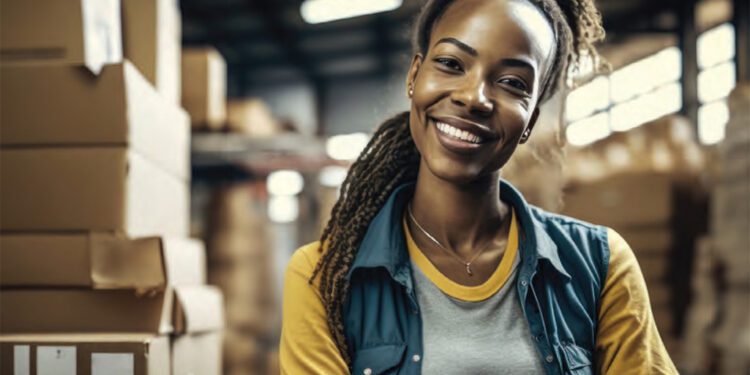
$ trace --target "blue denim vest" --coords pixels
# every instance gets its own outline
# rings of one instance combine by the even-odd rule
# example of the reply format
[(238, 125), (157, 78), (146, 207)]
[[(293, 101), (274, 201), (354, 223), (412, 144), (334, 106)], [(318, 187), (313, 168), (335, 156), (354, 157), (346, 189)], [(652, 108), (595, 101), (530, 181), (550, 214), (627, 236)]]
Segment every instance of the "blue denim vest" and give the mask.
[[(507, 182), (501, 180), (501, 199), (515, 209), (520, 226), (519, 251), (521, 261), (516, 287), (520, 303), (547, 374), (593, 374), (593, 357), (600, 296), (608, 270), (609, 252), (606, 228), (549, 213), (527, 204), (521, 194)], [(344, 306), (344, 328), (354, 374), (421, 374), (422, 338), (422, 323), (401, 221), (405, 206), (413, 196), (414, 184), (408, 183), (397, 188), (370, 224), (348, 275), (350, 290)]]

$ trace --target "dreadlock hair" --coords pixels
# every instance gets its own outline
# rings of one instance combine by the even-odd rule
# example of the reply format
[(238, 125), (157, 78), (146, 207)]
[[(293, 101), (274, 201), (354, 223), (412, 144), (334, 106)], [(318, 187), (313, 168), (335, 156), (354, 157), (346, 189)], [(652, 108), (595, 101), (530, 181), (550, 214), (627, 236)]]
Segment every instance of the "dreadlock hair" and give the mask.
[[(319, 288), (327, 316), (328, 327), (342, 356), (350, 367), (351, 363), (344, 330), (343, 309), (349, 287), (346, 277), (369, 225), (396, 187), (406, 182), (415, 181), (419, 167), (420, 157), (410, 133), (409, 124), (409, 112), (403, 112), (387, 120), (378, 127), (366, 147), (351, 167), (341, 187), (340, 196), (332, 209), (331, 216), (321, 235), (319, 252), (324, 252), (308, 281), (312, 284), (317, 277), (321, 278)], [(547, 101), (558, 89), (561, 81), (576, 71), (586, 58), (593, 61), (595, 70), (599, 68), (599, 58), (593, 44), (604, 38), (601, 16), (594, 6), (593, 0), (526, 0), (539, 8), (551, 25), (556, 38), (556, 49), (553, 61), (543, 81), (541, 102)], [(454, 0), (427, 0), (417, 17), (412, 34), (414, 53), (427, 54), (431, 34), (437, 22)]]

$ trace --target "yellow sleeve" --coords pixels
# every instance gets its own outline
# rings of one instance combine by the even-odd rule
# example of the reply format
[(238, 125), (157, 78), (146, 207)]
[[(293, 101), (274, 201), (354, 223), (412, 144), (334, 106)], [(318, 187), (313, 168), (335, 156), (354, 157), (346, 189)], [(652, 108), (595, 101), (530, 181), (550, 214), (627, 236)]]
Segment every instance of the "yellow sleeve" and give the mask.
[(601, 298), (601, 306), (598, 317), (598, 327), (596, 337), (596, 364), (600, 374), (674, 374), (678, 373), (659, 335), (652, 312), (645, 282), (634, 253), (622, 237), (613, 230), (609, 229), (608, 233), (610, 252), (610, 259), (607, 276)]
[(282, 374), (349, 374), (348, 369), (336, 346), (327, 324), (325, 309), (318, 289), (319, 277), (312, 286), (308, 281), (320, 255), (318, 251), (319, 241), (302, 247), (294, 253), (286, 270), (283, 294), (282, 329), (280, 343), (280, 368)]

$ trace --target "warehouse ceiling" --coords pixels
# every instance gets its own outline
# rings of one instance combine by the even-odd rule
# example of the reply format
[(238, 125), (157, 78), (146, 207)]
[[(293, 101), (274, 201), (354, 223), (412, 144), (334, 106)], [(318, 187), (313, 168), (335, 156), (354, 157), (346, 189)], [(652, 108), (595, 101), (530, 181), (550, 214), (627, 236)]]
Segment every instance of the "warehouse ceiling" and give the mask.
[[(314, 25), (307, 24), (300, 16), (300, 0), (180, 0), (183, 19), (183, 45), (188, 46), (212, 45), (218, 48), (227, 61), (231, 96), (240, 96), (250, 88), (280, 82), (308, 81), (318, 86), (334, 81), (386, 76), (393, 72), (401, 72), (409, 58), (409, 28), (423, 0), (405, 0), (399, 9), (389, 12)], [(609, 44), (634, 34), (655, 33), (676, 33), (680, 17), (675, 12), (684, 1), (676, 0), (598, 0), (598, 7), (602, 11)]]

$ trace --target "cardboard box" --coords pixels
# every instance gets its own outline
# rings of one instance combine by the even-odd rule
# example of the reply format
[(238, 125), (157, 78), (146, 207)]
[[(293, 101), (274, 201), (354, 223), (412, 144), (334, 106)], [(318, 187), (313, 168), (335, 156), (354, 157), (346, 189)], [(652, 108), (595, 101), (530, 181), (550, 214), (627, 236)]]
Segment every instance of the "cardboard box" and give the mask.
[(189, 188), (186, 183), (161, 170), (136, 153), (124, 147), (91, 147), (87, 148), (38, 148), (0, 149), (0, 178), (3, 182), (0, 198), (0, 228), (4, 231), (110, 231), (133, 237), (159, 235), (187, 237), (189, 210)]
[(144, 295), (139, 294), (132, 290), (41, 289), (8, 289), (0, 290), (0, 325), (5, 333), (57, 333), (72, 332), (91, 333), (114, 332), (145, 332), (157, 334), (218, 330), (223, 327), (223, 302), (221, 294), (216, 288), (208, 286), (180, 286)]
[(122, 0), (122, 14), (123, 46), (125, 58), (131, 60), (144, 75), (170, 103), (180, 105), (181, 64), (180, 60), (181, 52), (181, 20), (177, 0)]
[(118, 289), (163, 290), (169, 285), (200, 285), (206, 282), (206, 259), (204, 247), (201, 241), (171, 237), (150, 237), (130, 239), (108, 233), (92, 233), (30, 234), (0, 234), (0, 286), (5, 287), (21, 286), (48, 287), (79, 287), (95, 289)]
[(172, 369), (172, 375), (222, 375), (222, 361), (223, 335), (222, 331), (209, 331), (200, 333), (186, 334), (173, 337), (171, 345)]
[(68, 374), (85, 375), (112, 375), (117, 374), (140, 375), (161, 375), (170, 373), (170, 351), (167, 337), (144, 334), (123, 334), (107, 333), (105, 334), (53, 334), (31, 335), (0, 335), (0, 373), (19, 375)]
[(227, 88), (226, 63), (218, 51), (212, 48), (189, 48), (182, 51), (182, 105), (190, 115), (193, 127), (197, 129), (204, 128), (215, 130), (219, 130), (226, 124), (226, 94)]
[(230, 131), (246, 134), (253, 137), (263, 138), (273, 136), (279, 134), (280, 128), (269, 107), (262, 99), (250, 98), (248, 99), (239, 99), (229, 101), (227, 107), (228, 126)]
[(63, 63), (84, 65), (94, 72), (98, 74), (104, 64), (120, 62), (122, 58), (122, 40), (120, 14), (120, 0), (1, 0), (0, 5), (0, 54), (3, 65), (20, 63), (25, 64), (58, 64)]
[(186, 181), (189, 177), (190, 129), (188, 115), (178, 106), (165, 101), (129, 62), (105, 66), (99, 77), (94, 76), (79, 67), (65, 65), (49, 66), (2, 66), (1, 73), (3, 78), (0, 82), (0, 143), (4, 146), (46, 146), (61, 145), (70, 146), (93, 145), (103, 146), (128, 145), (168, 172)]
[(581, 184), (570, 187), (564, 197), (565, 202), (563, 213), (569, 216), (596, 224), (605, 225), (617, 228), (633, 226), (646, 227), (668, 223), (673, 215), (672, 198), (672, 180), (669, 175), (655, 174), (624, 174), (614, 176), (595, 183)]

